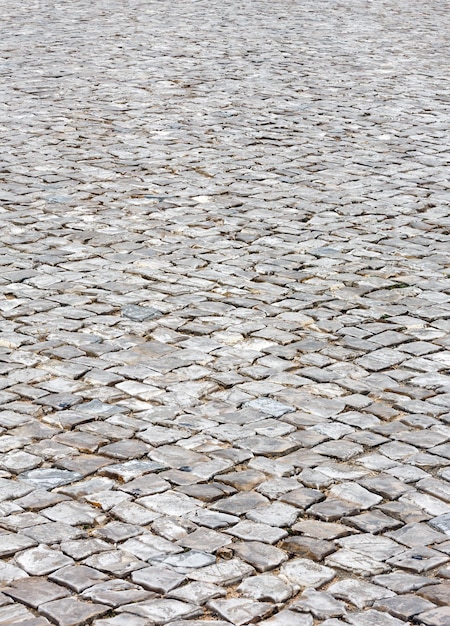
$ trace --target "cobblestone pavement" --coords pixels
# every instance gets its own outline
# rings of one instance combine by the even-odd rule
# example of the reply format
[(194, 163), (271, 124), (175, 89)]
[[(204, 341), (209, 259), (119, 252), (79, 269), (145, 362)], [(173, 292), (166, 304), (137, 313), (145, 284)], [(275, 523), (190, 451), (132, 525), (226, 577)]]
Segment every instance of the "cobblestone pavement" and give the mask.
[(195, 626), (257, 623), (269, 626), (450, 626), (450, 319), (448, 171), (449, 153), (449, 7), (436, 0), (257, 0), (251, 1), (84, 0), (28, 2), (2, 1), (1, 48), (2, 97), (0, 332), (0, 625)]

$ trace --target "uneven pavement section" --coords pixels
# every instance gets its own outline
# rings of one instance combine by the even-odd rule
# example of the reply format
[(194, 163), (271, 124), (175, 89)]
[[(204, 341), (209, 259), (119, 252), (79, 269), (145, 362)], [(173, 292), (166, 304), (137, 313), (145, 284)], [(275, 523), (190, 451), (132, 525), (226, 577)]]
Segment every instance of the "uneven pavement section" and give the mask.
[(450, 319), (448, 171), (449, 151), (449, 15), (446, 4), (435, 0), (249, 1), (113, 0), (29, 3), (10, 0), (1, 4), (0, 314), (0, 625), (195, 626), (262, 624), (269, 626), (450, 626)]

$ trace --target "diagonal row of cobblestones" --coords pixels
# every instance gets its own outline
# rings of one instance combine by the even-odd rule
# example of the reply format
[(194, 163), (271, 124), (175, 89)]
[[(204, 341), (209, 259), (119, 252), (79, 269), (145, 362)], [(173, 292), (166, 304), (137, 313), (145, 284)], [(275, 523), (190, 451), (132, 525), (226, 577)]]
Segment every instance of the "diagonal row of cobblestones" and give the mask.
[(0, 35), (2, 97), (0, 119), (0, 626), (63, 626), (220, 626), (256, 623), (271, 626), (450, 626), (450, 301), (448, 172), (449, 156), (449, 12), (436, 0), (171, 1), (115, 0), (22, 3), (10, 0), (3, 2)]

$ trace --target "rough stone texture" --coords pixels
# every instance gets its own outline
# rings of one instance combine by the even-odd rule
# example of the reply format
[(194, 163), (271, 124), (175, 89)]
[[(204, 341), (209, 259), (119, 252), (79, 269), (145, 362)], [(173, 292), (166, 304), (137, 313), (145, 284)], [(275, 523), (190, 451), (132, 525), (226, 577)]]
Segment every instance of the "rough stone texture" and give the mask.
[(397, 3), (257, 0), (236, 2), (115, 0), (27, 3), (11, 0), (3, 4), (0, 37), (2, 85), (0, 183), (0, 582), (0, 622), (29, 626), (80, 624), (108, 626), (214, 622), (208, 603), (236, 622), (310, 626), (314, 617), (328, 626), (421, 622), (432, 626), (448, 623), (450, 542), (450, 408), (448, 212), (448, 10), (437, 0)]

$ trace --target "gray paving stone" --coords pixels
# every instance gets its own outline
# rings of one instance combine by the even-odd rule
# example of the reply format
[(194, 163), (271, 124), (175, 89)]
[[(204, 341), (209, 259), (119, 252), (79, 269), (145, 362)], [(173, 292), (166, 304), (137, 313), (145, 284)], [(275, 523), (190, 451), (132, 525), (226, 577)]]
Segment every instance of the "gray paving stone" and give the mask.
[(232, 598), (223, 600), (219, 599), (208, 602), (208, 607), (212, 612), (216, 614), (237, 626), (242, 626), (249, 623), (263, 618), (271, 614), (273, 610), (273, 604), (261, 602), (256, 602), (249, 599)]
[(0, 536), (0, 556), (3, 557), (12, 555), (19, 551), (26, 549), (37, 545), (37, 542), (29, 537), (20, 534), (6, 533), (1, 535)]
[(243, 541), (232, 544), (231, 548), (237, 556), (251, 565), (259, 571), (264, 572), (276, 568), (287, 559), (286, 554), (280, 549), (262, 542), (250, 540), (252, 541)]
[(264, 574), (248, 578), (240, 584), (237, 590), (243, 595), (254, 599), (260, 601), (280, 603), (284, 602), (292, 596), (293, 592), (292, 586), (287, 584), (276, 576), (268, 574)]
[(415, 547), (405, 551), (396, 556), (395, 556), (388, 560), (388, 563), (397, 567), (418, 573), (425, 572), (448, 562), (449, 558), (441, 552), (439, 552), (430, 548)]
[(352, 626), (367, 626), (371, 625), (376, 626), (404, 626), (404, 621), (391, 616), (383, 612), (371, 609), (367, 611), (348, 614), (347, 619)]
[(213, 584), (201, 582), (192, 582), (172, 590), (166, 594), (166, 597), (176, 599), (187, 602), (188, 601), (197, 605), (204, 605), (207, 601), (212, 599), (226, 596), (226, 592), (225, 589)]
[(63, 598), (65, 599), (51, 601), (44, 604), (39, 607), (39, 612), (46, 617), (60, 626), (78, 626), (84, 624), (90, 620), (107, 612), (108, 608), (103, 605), (89, 603), (73, 598)]
[(376, 560), (370, 556), (345, 548), (342, 549), (325, 558), (326, 565), (339, 568), (352, 573), (353, 574), (365, 577), (384, 573), (390, 570), (389, 566), (379, 560)]
[(332, 584), (327, 590), (331, 594), (335, 597), (349, 602), (358, 608), (363, 609), (371, 606), (376, 600), (385, 598), (394, 597), (396, 594), (392, 591), (371, 583), (354, 579), (344, 579)]
[(65, 588), (41, 578), (30, 578), (25, 578), (13, 583), (11, 587), (3, 589), (3, 593), (20, 602), (35, 609), (39, 607), (43, 603), (63, 598), (69, 596), (70, 592)]
[(332, 580), (336, 574), (332, 568), (320, 565), (311, 560), (302, 558), (297, 558), (286, 563), (280, 568), (280, 573), (292, 583), (304, 588), (310, 587), (314, 588), (318, 588)]
[(208, 566), (196, 571), (195, 570), (187, 576), (193, 580), (225, 586), (240, 582), (244, 577), (254, 573), (254, 568), (250, 565), (237, 558), (226, 561), (219, 561), (213, 565)]
[(148, 618), (152, 623), (157, 625), (172, 622), (181, 617), (198, 617), (203, 611), (193, 605), (176, 600), (168, 599), (152, 599), (136, 603), (128, 604), (116, 609), (121, 612), (131, 613), (137, 615)]
[(325, 619), (342, 616), (346, 614), (346, 606), (344, 602), (335, 599), (331, 594), (324, 592), (318, 592), (313, 589), (306, 589), (302, 594), (300, 599), (291, 604), (291, 608), (301, 612), (310, 612), (316, 619)]
[(78, 593), (91, 586), (99, 582), (107, 580), (108, 576), (104, 573), (84, 565), (68, 565), (70, 566), (63, 567), (50, 575), (50, 581), (51, 580), (65, 586)]
[(398, 619), (409, 620), (420, 613), (436, 608), (431, 602), (412, 594), (406, 594), (404, 595), (375, 601), (373, 607), (387, 612)]
[(0, 624), (6, 626), (9, 624), (21, 624), (27, 626), (45, 626), (50, 623), (43, 618), (35, 618), (32, 612), (21, 605), (12, 605), (0, 608)]
[(112, 607), (115, 607), (132, 602), (137, 602), (157, 596), (152, 594), (138, 586), (132, 584), (127, 581), (121, 580), (110, 580), (105, 582), (101, 582), (85, 589), (81, 595), (85, 599), (102, 604), (106, 604)]
[(265, 524), (245, 520), (225, 530), (224, 532), (243, 540), (257, 540), (260, 542), (272, 544), (287, 536), (287, 531)]
[(376, 576), (371, 580), (378, 585), (381, 585), (397, 593), (408, 593), (420, 589), (421, 587), (440, 582), (437, 580), (424, 576), (399, 572), (395, 572), (390, 574)]
[(73, 564), (73, 560), (58, 550), (54, 550), (43, 545), (25, 551), (16, 556), (16, 563), (29, 574), (37, 576), (48, 574), (62, 567)]
[[(163, 558), (162, 563), (173, 568), (179, 573), (188, 574), (192, 571), (198, 569), (211, 565), (216, 562), (216, 557), (210, 553), (191, 550), (170, 555)], [(161, 560), (157, 556), (154, 560)]]
[(294, 611), (288, 610), (282, 610), (272, 617), (259, 623), (268, 626), (313, 626), (313, 620), (312, 616), (306, 613), (301, 613)]
[[(116, 0), (101, 5), (74, 0), (61, 9), (10, 1), (3, 6), (0, 33), (5, 83), (1, 124), (6, 149), (1, 159), (0, 224), (0, 510), (4, 584), (27, 579), (16, 561), (31, 550), (49, 549), (127, 584), (134, 568), (163, 567), (187, 577), (219, 575), (228, 584), (255, 577), (251, 563), (233, 557), (233, 548), (251, 550), (258, 525), (291, 534), (254, 554), (255, 565), (285, 567), (300, 558), (321, 566), (336, 558), (337, 578), (370, 576), (411, 595), (424, 580), (448, 581), (450, 420), (448, 244), (445, 40), (447, 16), (437, 0), (415, 5), (397, 0), (395, 12), (354, 0), (349, 14), (347, 4), (307, 0), (288, 9), (283, 3), (171, 3), (161, 11), (132, 1), (125, 12)], [(150, 615), (152, 598), (146, 598), (142, 615), (122, 609), (119, 615), (79, 618), (87, 622), (138, 623), (200, 620), (195, 613), (165, 609)], [(261, 622), (311, 625), (312, 613), (287, 609), (289, 600), (282, 600), (274, 617), (255, 617)], [(349, 618), (359, 624), (399, 618), (374, 608)], [(14, 620), (39, 626), (49, 621), (23, 610)], [(348, 618), (328, 617), (325, 626), (341, 626)], [(392, 49), (402, 70), (392, 65)]]
[(418, 618), (421, 622), (427, 626), (444, 626), (449, 623), (450, 613), (450, 607), (437, 607), (439, 608), (432, 609), (423, 613), (419, 614)]
[(145, 567), (146, 563), (126, 552), (119, 550), (111, 550), (92, 555), (86, 559), (82, 564), (120, 577), (133, 571)]

